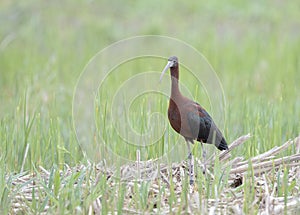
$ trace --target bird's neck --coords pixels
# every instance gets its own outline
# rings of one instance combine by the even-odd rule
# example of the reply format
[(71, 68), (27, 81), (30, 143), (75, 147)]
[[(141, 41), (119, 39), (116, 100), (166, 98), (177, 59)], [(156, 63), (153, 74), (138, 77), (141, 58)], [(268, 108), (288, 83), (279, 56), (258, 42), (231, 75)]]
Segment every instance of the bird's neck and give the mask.
[(179, 90), (179, 83), (178, 85), (179, 76), (178, 67), (174, 67), (176, 68), (171, 68), (171, 84), (172, 82), (171, 91), (171, 98), (175, 98), (181, 95), (180, 91)]

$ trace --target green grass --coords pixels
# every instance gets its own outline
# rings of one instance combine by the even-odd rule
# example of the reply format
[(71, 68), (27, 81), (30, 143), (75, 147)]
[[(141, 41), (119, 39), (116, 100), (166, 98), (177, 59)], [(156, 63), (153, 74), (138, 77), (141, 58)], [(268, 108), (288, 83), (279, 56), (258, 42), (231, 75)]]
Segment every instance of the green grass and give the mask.
[[(251, 133), (252, 138), (232, 153), (233, 157), (241, 155), (247, 158), (254, 156), (299, 135), (300, 103), (300, 34), (299, 30), (300, 4), (296, 1), (287, 2), (275, 1), (252, 1), (241, 3), (237, 1), (223, 3), (216, 1), (181, 2), (141, 1), (122, 2), (100, 1), (63, 1), (42, 2), (33, 0), (24, 2), (3, 0), (0, 4), (0, 175), (0, 186), (1, 212), (10, 213), (10, 196), (12, 189), (8, 176), (13, 177), (22, 170), (38, 174), (37, 167), (42, 166), (51, 173), (50, 183), (44, 185), (46, 190), (45, 202), (30, 202), (31, 213), (39, 213), (49, 200), (51, 212), (62, 214), (75, 213), (87, 213), (89, 204), (100, 195), (108, 197), (102, 206), (103, 214), (116, 208), (121, 214), (125, 187), (119, 184), (120, 199), (112, 199), (109, 194), (113, 192), (102, 177), (96, 187), (74, 187), (75, 182), (80, 185), (89, 172), (72, 173), (68, 178), (62, 178), (59, 174), (59, 170), (64, 170), (66, 164), (73, 166), (87, 163), (87, 159), (77, 141), (72, 122), (72, 100), (73, 92), (80, 74), (89, 59), (102, 49), (114, 42), (131, 36), (151, 34), (171, 36), (185, 41), (204, 54), (220, 78), (226, 98), (225, 126), (224, 133), (229, 143), (245, 133)], [(104, 139), (112, 151), (121, 156), (132, 160), (136, 159), (136, 146), (128, 145), (116, 134), (108, 114), (112, 107), (110, 100), (121, 83), (142, 70), (145, 61), (157, 62), (156, 57), (130, 61), (119, 68), (125, 72), (121, 75), (113, 72), (99, 90), (99, 96), (109, 101), (96, 100), (95, 114)], [(155, 111), (166, 117), (167, 101), (164, 96), (157, 94), (138, 97), (131, 105), (128, 115), (133, 130), (144, 133), (154, 124), (160, 122), (160, 118), (150, 117)], [(170, 151), (175, 142), (185, 142), (166, 124), (166, 132), (163, 138), (146, 148), (140, 147), (142, 160), (154, 159)], [(205, 182), (205, 178), (199, 176), (198, 187), (201, 187), (200, 198), (217, 197), (226, 184), (221, 183), (221, 178), (227, 178), (226, 173), (220, 172), (220, 163), (216, 163), (215, 174), (217, 180), (212, 184)], [(198, 85), (194, 85), (194, 79), (183, 69), (181, 75), (183, 84), (187, 86), (195, 99), (210, 111), (210, 104), (204, 89)], [(147, 205), (149, 188), (146, 182), (140, 187), (136, 187), (133, 198), (139, 210), (148, 210)], [(286, 169), (283, 177), (274, 179), (281, 186), (278, 190), (278, 195), (284, 197), (293, 192), (293, 187), (286, 187)], [(248, 203), (244, 205), (244, 213), (249, 212), (254, 190), (244, 185)], [(177, 155), (175, 151), (171, 156), (165, 158), (169, 162), (176, 161)], [(168, 201), (171, 207), (176, 200), (172, 193)], [(296, 151), (292, 148), (279, 156), (289, 155)], [(200, 156), (200, 147), (194, 147), (194, 155)], [(185, 200), (187, 192), (182, 193), (182, 205)], [(252, 179), (248, 178), (246, 182), (250, 184)], [(186, 151), (184, 143), (181, 148)], [(106, 153), (104, 147), (101, 152)]]

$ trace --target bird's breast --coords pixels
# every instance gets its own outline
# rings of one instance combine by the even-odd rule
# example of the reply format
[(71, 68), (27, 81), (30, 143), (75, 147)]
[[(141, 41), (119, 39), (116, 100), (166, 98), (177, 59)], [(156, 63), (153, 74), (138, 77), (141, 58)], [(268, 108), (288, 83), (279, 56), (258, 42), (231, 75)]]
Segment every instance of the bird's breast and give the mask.
[(187, 138), (191, 138), (192, 136), (187, 122), (186, 113), (184, 109), (184, 105), (176, 105), (176, 103), (172, 101), (170, 101), (170, 103), (168, 111), (168, 117), (171, 127), (178, 133)]
[(169, 108), (168, 113), (168, 118), (170, 123), (172, 127), (176, 132), (180, 133), (181, 126), (181, 122), (180, 111), (179, 113), (178, 109), (173, 108)]

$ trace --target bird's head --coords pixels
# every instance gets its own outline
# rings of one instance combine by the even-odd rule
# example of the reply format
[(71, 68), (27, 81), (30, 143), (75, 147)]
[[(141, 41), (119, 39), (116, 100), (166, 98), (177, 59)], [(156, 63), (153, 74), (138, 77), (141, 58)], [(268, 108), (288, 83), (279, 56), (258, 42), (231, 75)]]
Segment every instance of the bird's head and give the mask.
[(178, 58), (175, 56), (171, 56), (170, 58), (169, 56), (168, 62), (169, 68), (176, 67), (178, 66)]
[(176, 56), (172, 56), (168, 58), (168, 62), (164, 69), (163, 70), (160, 77), (160, 82), (164, 74), (169, 68), (173, 68), (178, 67), (178, 58)]

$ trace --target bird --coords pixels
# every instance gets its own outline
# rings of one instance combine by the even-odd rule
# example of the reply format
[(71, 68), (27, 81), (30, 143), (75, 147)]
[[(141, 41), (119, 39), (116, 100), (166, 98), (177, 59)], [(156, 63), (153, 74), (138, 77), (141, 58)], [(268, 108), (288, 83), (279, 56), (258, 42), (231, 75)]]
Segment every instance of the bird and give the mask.
[(162, 78), (167, 70), (170, 69), (171, 77), (171, 95), (169, 101), (168, 113), (168, 117), (171, 127), (178, 133), (183, 136), (187, 144), (188, 148), (189, 170), (190, 182), (191, 186), (194, 182), (194, 161), (193, 156), (191, 152), (190, 143), (194, 145), (194, 140), (200, 142), (202, 147), (202, 156), (205, 157), (205, 153), (203, 149), (203, 143), (213, 144), (220, 150), (228, 150), (228, 146), (226, 141), (223, 135), (217, 126), (214, 122), (212, 118), (204, 108), (198, 103), (182, 95), (179, 88), (179, 64), (177, 56), (172, 56), (168, 58), (168, 62), (161, 74), (160, 79), (161, 83)]

